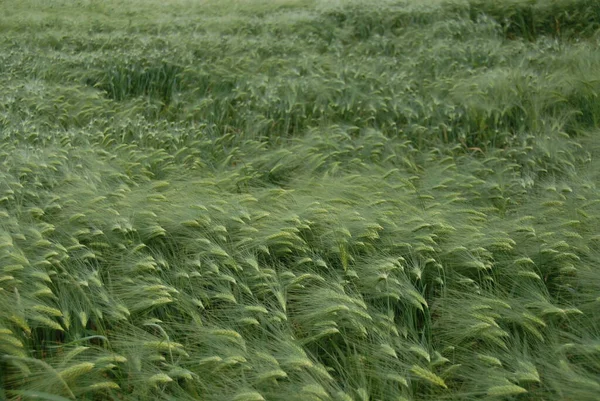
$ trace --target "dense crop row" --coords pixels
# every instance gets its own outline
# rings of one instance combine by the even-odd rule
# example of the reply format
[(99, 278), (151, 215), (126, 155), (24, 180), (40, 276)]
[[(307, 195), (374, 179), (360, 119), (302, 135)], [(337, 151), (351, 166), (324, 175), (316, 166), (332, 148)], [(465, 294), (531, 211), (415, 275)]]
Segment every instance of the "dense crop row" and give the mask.
[(50, 5), (28, 0), (18, 4), (0, 3), (0, 288), (0, 398), (12, 400), (355, 400), (596, 400), (600, 391), (600, 184), (598, 6), (589, 0), (522, 2), (441, 1), (404, 3), (388, 0), (373, 5), (355, 1), (193, 2), (54, 2)]

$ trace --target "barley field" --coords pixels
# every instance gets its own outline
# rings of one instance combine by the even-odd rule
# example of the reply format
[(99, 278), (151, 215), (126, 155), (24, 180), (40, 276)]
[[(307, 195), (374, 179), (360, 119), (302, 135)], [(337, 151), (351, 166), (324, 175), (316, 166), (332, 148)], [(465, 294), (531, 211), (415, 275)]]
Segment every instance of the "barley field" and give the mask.
[(60, 401), (457, 401), (461, 400), (600, 401), (600, 3), (596, 0), (117, 0), (0, 0), (0, 399)]

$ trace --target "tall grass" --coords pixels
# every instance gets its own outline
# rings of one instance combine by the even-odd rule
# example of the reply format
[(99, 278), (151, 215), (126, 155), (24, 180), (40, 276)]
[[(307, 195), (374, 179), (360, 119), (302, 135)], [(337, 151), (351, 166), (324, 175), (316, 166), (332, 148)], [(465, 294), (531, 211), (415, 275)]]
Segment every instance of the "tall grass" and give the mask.
[(600, 235), (600, 167), (597, 5), (584, 0), (529, 2), (430, 1), (426, 2), (293, 1), (261, 2), (38, 2), (0, 3), (0, 85), (0, 322), (0, 398), (11, 400), (429, 400), (596, 400), (600, 391)]

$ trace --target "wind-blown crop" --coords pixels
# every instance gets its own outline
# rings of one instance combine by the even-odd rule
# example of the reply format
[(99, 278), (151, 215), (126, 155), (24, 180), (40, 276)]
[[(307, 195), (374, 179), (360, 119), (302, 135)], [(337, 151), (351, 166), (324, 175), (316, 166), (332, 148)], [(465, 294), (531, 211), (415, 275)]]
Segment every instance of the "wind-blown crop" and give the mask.
[(11, 400), (381, 400), (596, 400), (600, 390), (600, 197), (600, 161), (596, 7), (584, 0), (489, 4), (475, 1), (410, 3), (383, 0), (374, 5), (353, 1), (320, 3), (307, 1), (189, 3), (97, 2), (41, 4), (32, 0), (14, 5), (0, 4), (1, 47), (0, 142), (0, 398)]

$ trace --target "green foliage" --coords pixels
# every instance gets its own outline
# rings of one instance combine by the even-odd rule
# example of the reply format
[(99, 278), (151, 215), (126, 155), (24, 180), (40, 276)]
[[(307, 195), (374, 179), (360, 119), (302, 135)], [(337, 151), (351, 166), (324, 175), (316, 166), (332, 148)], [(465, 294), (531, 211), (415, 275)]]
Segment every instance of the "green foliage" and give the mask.
[(482, 0), (470, 1), (470, 13), (472, 18), (476, 18), (481, 13), (494, 17), (500, 23), (507, 38), (511, 39), (522, 38), (529, 40), (536, 40), (541, 36), (548, 35), (567, 38), (593, 36), (600, 26), (600, 5), (594, 0), (555, 0), (549, 1), (531, 0), (525, 1), (511, 0), (499, 2), (490, 2)]
[(167, 105), (171, 102), (173, 95), (177, 92), (179, 84), (181, 69), (176, 66), (164, 62), (156, 66), (144, 66), (143, 63), (138, 62), (128, 65), (119, 65), (108, 67), (97, 83), (88, 82), (93, 86), (106, 92), (106, 96), (117, 101), (121, 101), (126, 99), (143, 95), (156, 98)]
[(0, 3), (0, 85), (0, 340), (0, 398), (11, 400), (364, 400), (596, 400), (600, 389), (600, 190), (598, 6), (590, 1), (514, 2), (447, 1), (365, 3), (360, 1), (140, 2), (57, 1), (49, 4), (28, 0), (16, 4)]

